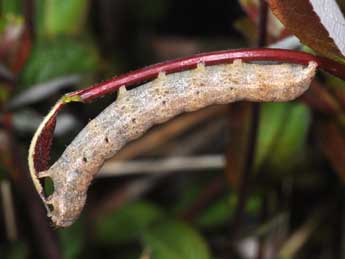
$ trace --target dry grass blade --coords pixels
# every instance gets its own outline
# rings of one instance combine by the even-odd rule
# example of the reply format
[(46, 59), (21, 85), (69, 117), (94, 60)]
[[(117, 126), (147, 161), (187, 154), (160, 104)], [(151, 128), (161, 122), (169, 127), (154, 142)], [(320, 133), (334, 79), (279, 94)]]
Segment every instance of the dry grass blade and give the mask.
[(294, 257), (306, 242), (311, 236), (316, 229), (320, 224), (325, 215), (325, 213), (328, 209), (324, 206), (320, 208), (315, 210), (304, 224), (292, 234), (288, 240), (283, 245), (278, 254), (277, 258), (282, 259), (294, 258)]
[(201, 155), (203, 156), (189, 157), (172, 157), (164, 159), (146, 160), (124, 162), (120, 161), (115, 161), (106, 163), (102, 168), (99, 173), (97, 177), (99, 178), (119, 176), (135, 174), (162, 174), (168, 172), (172, 172), (181, 171), (185, 172), (197, 170), (211, 170), (220, 169), (224, 168), (225, 162), (225, 158), (221, 155)]

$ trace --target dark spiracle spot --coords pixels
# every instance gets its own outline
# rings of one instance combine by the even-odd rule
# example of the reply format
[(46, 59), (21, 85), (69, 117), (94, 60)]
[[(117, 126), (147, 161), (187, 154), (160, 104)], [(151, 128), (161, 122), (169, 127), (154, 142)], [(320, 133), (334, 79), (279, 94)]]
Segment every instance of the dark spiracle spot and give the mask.
[(87, 158), (85, 157), (83, 157), (83, 162), (87, 163), (85, 162), (87, 162)]
[(161, 102), (163, 103), (161, 104), (166, 105), (166, 101), (165, 100)]
[(132, 123), (136, 123), (136, 119), (134, 118), (132, 118)]
[(48, 203), (46, 204), (51, 212), (54, 210), (54, 206), (52, 204)]
[(109, 138), (107, 137), (105, 137), (105, 142), (108, 143), (109, 143)]

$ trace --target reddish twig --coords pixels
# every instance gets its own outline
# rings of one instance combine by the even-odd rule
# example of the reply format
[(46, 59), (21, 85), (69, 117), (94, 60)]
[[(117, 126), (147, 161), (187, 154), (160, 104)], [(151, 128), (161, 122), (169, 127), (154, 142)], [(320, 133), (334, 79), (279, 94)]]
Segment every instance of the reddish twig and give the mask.
[(267, 0), (260, 0), (259, 16), (258, 29), (258, 47), (264, 47), (267, 43), (267, 30), (268, 12), (268, 3), (265, 1)]
[(189, 57), (174, 60), (160, 63), (127, 73), (96, 85), (68, 94), (69, 97), (77, 96), (81, 99), (78, 101), (89, 102), (117, 90), (122, 86), (129, 86), (148, 80), (156, 78), (160, 72), (164, 72), (168, 74), (185, 70), (196, 68), (197, 64), (202, 63), (206, 65), (213, 65), (225, 63), (238, 59), (245, 61), (270, 61), (285, 62), (306, 65), (311, 61), (316, 62), (320, 68), (336, 76), (345, 80), (345, 66), (332, 60), (303, 52), (291, 50), (275, 49), (269, 49), (262, 48), (258, 49), (243, 49), (212, 52), (200, 54)]

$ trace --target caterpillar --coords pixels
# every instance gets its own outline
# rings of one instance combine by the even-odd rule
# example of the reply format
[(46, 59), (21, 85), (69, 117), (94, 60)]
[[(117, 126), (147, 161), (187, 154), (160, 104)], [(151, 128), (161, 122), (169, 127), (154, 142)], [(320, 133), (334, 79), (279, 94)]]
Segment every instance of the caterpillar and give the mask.
[(245, 63), (237, 59), (233, 63), (207, 66), (203, 63), (199, 63), (196, 68), (190, 70), (168, 74), (160, 72), (157, 78), (130, 90), (123, 85), (120, 89), (117, 99), (85, 126), (66, 149), (61, 156), (49, 169), (36, 173), (34, 168), (30, 167), (32, 178), (38, 191), (42, 191), (38, 178), (50, 177), (54, 185), (54, 192), (48, 197), (42, 197), (48, 211), (48, 215), (56, 226), (65, 227), (70, 226), (79, 216), (85, 204), (88, 188), (95, 175), (106, 160), (114, 155), (127, 143), (141, 136), (153, 125), (164, 122), (183, 112), (191, 112), (213, 104), (223, 104), (243, 100), (259, 102), (280, 102), (294, 100), (307, 90), (315, 74), (317, 63), (311, 60), (307, 66), (283, 63), (284, 64), (257, 64)]

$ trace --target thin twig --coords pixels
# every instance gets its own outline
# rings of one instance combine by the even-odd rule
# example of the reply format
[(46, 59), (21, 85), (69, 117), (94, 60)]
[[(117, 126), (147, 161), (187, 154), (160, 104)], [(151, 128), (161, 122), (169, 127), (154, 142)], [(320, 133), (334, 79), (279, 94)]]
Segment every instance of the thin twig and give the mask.
[(327, 213), (329, 213), (330, 209), (329, 202), (321, 206), (312, 212), (304, 224), (294, 232), (281, 248), (278, 254), (277, 258), (283, 259), (288, 258), (293, 258), (311, 236), (312, 234), (317, 228), (325, 217)]
[(10, 181), (4, 180), (0, 182), (0, 188), (2, 200), (4, 217), (6, 232), (7, 237), (9, 241), (13, 241), (17, 239), (17, 228), (15, 218), (15, 214), (14, 210), (12, 194), (11, 190), (11, 186), (9, 182)]
[(62, 106), (71, 101), (90, 102), (117, 90), (123, 86), (131, 86), (145, 81), (154, 79), (158, 77), (159, 73), (164, 72), (167, 74), (193, 69), (197, 67), (197, 65), (201, 63), (207, 66), (212, 65), (228, 63), (240, 58), (243, 62), (254, 61), (270, 61), (294, 63), (296, 64), (307, 65), (312, 61), (316, 63), (320, 69), (322, 69), (340, 78), (345, 79), (345, 70), (344, 65), (330, 59), (316, 56), (304, 52), (281, 49), (257, 48), (259, 49), (245, 49), (231, 50), (203, 53), (197, 55), (163, 62), (130, 72), (87, 88), (66, 94), (63, 100), (70, 100), (61, 102), (61, 106)]
[(258, 47), (264, 47), (267, 43), (267, 29), (268, 11), (268, 3), (265, 1), (267, 0), (260, 0), (259, 13), (258, 32), (258, 44), (257, 42)]
[(169, 172), (202, 170), (206, 170), (223, 169), (225, 164), (225, 158), (221, 155), (201, 155), (203, 156), (187, 157), (172, 157), (161, 159), (147, 160), (131, 161), (127, 162), (117, 161), (108, 162), (103, 166), (98, 175), (97, 178), (120, 176), (134, 174), (161, 174)]

